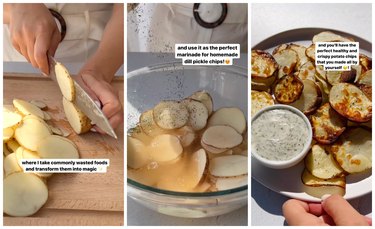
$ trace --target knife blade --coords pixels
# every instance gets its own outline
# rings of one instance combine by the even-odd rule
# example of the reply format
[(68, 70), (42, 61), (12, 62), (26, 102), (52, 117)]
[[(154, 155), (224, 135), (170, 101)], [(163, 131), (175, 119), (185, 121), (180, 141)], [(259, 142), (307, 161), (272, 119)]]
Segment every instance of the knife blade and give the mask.
[[(92, 123), (96, 125), (102, 130), (109, 135), (117, 139), (117, 136), (109, 122), (107, 118), (104, 114), (101, 109), (94, 101), (91, 97), (75, 79), (71, 77), (74, 82), (75, 92), (76, 97), (75, 98), (74, 103), (85, 115), (89, 117)], [(54, 72), (55, 66), (59, 63), (50, 55), (48, 55), (49, 63), (49, 77), (58, 84), (56, 77), (55, 70)]]

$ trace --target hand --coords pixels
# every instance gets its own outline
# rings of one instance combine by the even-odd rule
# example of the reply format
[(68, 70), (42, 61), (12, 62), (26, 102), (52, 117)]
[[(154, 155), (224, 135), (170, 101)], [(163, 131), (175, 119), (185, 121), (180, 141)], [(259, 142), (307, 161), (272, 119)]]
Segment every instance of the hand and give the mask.
[[(123, 121), (123, 109), (117, 91), (106, 81), (98, 74), (95, 75), (93, 72), (84, 72), (79, 74), (78, 81), (82, 81), (87, 88), (91, 97), (98, 101), (102, 104), (102, 110), (108, 119), (110, 124), (114, 129), (120, 125)], [(103, 134), (106, 133), (96, 126), (94, 126), (95, 130)]]
[(331, 196), (322, 196), (322, 203), (307, 203), (299, 200), (291, 199), (285, 202), (282, 207), (283, 213), (288, 224), (292, 226), (327, 226), (331, 225), (344, 226), (372, 226), (372, 220), (360, 214), (344, 199), (338, 195), (333, 195)]
[(61, 36), (55, 21), (52, 15), (44, 4), (12, 4), (9, 14), (9, 26), (12, 43), (15, 49), (20, 53), (35, 67), (40, 69), (43, 73), (48, 74), (49, 72), (47, 53), (48, 52), (52, 55), (54, 55), (60, 41)]

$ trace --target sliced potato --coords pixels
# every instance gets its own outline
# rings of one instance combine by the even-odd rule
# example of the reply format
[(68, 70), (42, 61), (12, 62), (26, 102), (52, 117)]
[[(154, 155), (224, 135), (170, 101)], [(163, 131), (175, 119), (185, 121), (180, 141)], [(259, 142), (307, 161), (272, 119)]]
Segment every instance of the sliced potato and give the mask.
[(15, 152), (20, 146), (20, 145), (16, 140), (12, 139), (13, 140), (9, 140), (6, 144), (8, 149), (12, 151), (10, 152)]
[(36, 119), (37, 118), (31, 118), (25, 119), (24, 117), (23, 121), (22, 125), (21, 125), (16, 129), (15, 134), (15, 138), (21, 146), (32, 151), (36, 151), (37, 148), (41, 140), (51, 135), (52, 133), (48, 126), (44, 121)]
[(50, 130), (51, 128), (52, 133), (53, 133), (57, 135), (63, 136), (63, 133), (61, 129), (60, 128), (49, 125)]
[(8, 148), (6, 143), (3, 143), (3, 157), (5, 157), (12, 153)]
[(306, 80), (302, 80), (304, 86), (303, 89), (302, 94), (298, 100), (290, 104), (288, 104), (298, 109), (304, 113), (304, 114), (309, 115), (313, 113), (316, 109), (318, 109), (322, 102), (322, 93), (319, 86), (313, 81), (309, 79), (304, 79)]
[(68, 139), (59, 136), (53, 135), (51, 135), (47, 137), (40, 141), (36, 150), (38, 154), (41, 158), (48, 159), (77, 159), (79, 158), (79, 154), (77, 148), (73, 142)]
[(63, 98), (63, 106), (65, 115), (74, 131), (78, 134), (86, 133), (87, 132), (91, 129), (92, 125), (91, 124), (91, 120), (73, 103), (64, 97)]
[(201, 146), (207, 151), (213, 154), (220, 154), (226, 151), (228, 150), (226, 148), (222, 149), (217, 148), (206, 144), (201, 140)]
[(290, 44), (282, 44), (280, 45), (279, 45), (273, 50), (272, 55), (274, 55), (282, 50), (288, 49), (290, 46)]
[(313, 132), (313, 138), (318, 142), (322, 144), (330, 144), (337, 140), (338, 137), (345, 131), (347, 123), (346, 119), (340, 115), (331, 107), (329, 103), (326, 103), (319, 108), (316, 113), (311, 116), (311, 121)]
[(320, 179), (312, 175), (311, 174), (307, 169), (305, 169), (302, 174), (302, 182), (307, 186), (304, 186), (304, 191), (308, 194), (315, 197), (320, 198), (324, 195), (329, 194), (334, 195), (332, 194), (337, 194), (343, 196), (345, 195), (345, 190), (346, 184), (345, 177), (334, 178), (326, 180), (322, 179)]
[(3, 129), (10, 127), (12, 127), (17, 125), (22, 121), (22, 117), (21, 115), (14, 112), (4, 111), (3, 112)]
[(298, 100), (302, 93), (304, 86), (303, 82), (299, 79), (296, 77), (292, 75), (286, 75), (279, 79), (276, 83), (273, 90), (275, 97), (276, 100), (280, 103), (288, 104)]
[(167, 134), (163, 134), (157, 136), (151, 141), (149, 151), (150, 156), (154, 161), (159, 162), (167, 162), (179, 158), (183, 151), (183, 148), (177, 136)]
[(190, 163), (191, 172), (190, 174), (194, 176), (195, 180), (195, 187), (201, 181), (204, 174), (205, 169), (207, 164), (207, 157), (206, 153), (204, 149), (200, 149), (193, 153)]
[(5, 143), (9, 141), (13, 136), (14, 135), (14, 131), (13, 129), (9, 127), (10, 128), (7, 128), (3, 129), (3, 144), (5, 141)]
[(74, 82), (69, 73), (67, 69), (61, 63), (57, 63), (55, 66), (55, 73), (57, 81), (64, 98), (69, 101), (72, 102), (75, 100), (75, 91)]
[(43, 114), (44, 114), (44, 118), (42, 119), (47, 120), (51, 120), (52, 118), (48, 113), (44, 111)]
[(278, 65), (273, 56), (270, 54), (264, 51), (260, 50), (252, 50), (251, 57), (251, 72), (252, 80), (254, 79), (261, 78), (265, 79), (266, 78), (272, 77), (277, 70), (278, 69)]
[(372, 69), (372, 59), (363, 54), (359, 54), (359, 56), (360, 66), (361, 66), (363, 71), (361, 72), (365, 72)]
[(306, 56), (310, 58), (311, 60), (315, 61), (315, 44), (310, 45), (308, 48), (307, 48), (305, 52)]
[(316, 42), (353, 42), (354, 40), (350, 38), (347, 38), (329, 31), (325, 31), (315, 35), (312, 40), (312, 41), (315, 45)]
[(149, 159), (151, 159), (147, 152), (146, 145), (138, 139), (131, 137), (127, 136), (127, 164), (130, 168), (137, 169), (146, 166), (151, 160)]
[(352, 67), (350, 71), (327, 71), (326, 76), (327, 80), (331, 85), (335, 85), (339, 83), (346, 82), (353, 82), (356, 76), (356, 70), (353, 68)]
[(153, 114), (153, 110), (147, 110), (141, 114), (139, 121), (139, 124), (143, 132), (148, 135), (152, 137), (155, 136), (162, 134), (167, 134), (168, 132), (168, 130), (163, 129), (158, 126), (154, 121)]
[(299, 70), (305, 63), (309, 61), (308, 57), (306, 55), (306, 47), (305, 47), (301, 45), (295, 44), (291, 44), (290, 43), (289, 48), (293, 50), (297, 53), (298, 57), (298, 59), (296, 67)]
[(31, 100), (30, 103), (38, 107), (43, 110), (44, 109), (48, 108), (47, 107), (47, 106), (43, 101), (37, 100)]
[(296, 75), (299, 79), (303, 80), (308, 79), (315, 81), (315, 76), (316, 72), (314, 64), (310, 61), (306, 61), (303, 65), (299, 67), (299, 70)]
[(42, 110), (38, 107), (26, 101), (19, 99), (14, 99), (13, 102), (14, 107), (23, 115), (25, 116), (29, 115), (33, 115), (38, 117), (42, 119), (44, 118), (44, 114)]
[(282, 50), (273, 55), (278, 65), (279, 65), (278, 78), (280, 78), (293, 72), (298, 61), (298, 56), (297, 52), (291, 49), (284, 49), (286, 50)]
[(13, 173), (22, 172), (22, 168), (19, 165), (17, 160), (16, 153), (12, 153), (5, 157), (4, 162), (4, 177), (6, 177), (11, 174)]
[(163, 101), (154, 107), (153, 112), (153, 118), (156, 124), (160, 127), (167, 130), (176, 129), (182, 127), (187, 124), (187, 123), (189, 119), (189, 114), (188, 110), (184, 104), (176, 101)]
[(352, 121), (359, 122), (366, 122), (370, 120), (372, 116), (372, 103), (360, 89), (354, 85), (346, 83), (340, 83), (335, 85), (331, 88), (329, 97), (329, 101), (332, 107), (341, 115), (347, 118)]
[(28, 216), (32, 215), (38, 211), (46, 202), (48, 198), (48, 190), (46, 185), (41, 178), (29, 173), (14, 173), (5, 178), (3, 183), (4, 189), (4, 198), (3, 209), (6, 214), (13, 216)]
[(179, 139), (183, 147), (187, 147), (191, 145), (194, 141), (196, 139), (196, 135), (193, 129), (189, 126), (185, 126), (176, 130), (176, 135)]
[(243, 134), (246, 129), (246, 119), (244, 114), (239, 108), (233, 107), (225, 107), (219, 109), (212, 114), (208, 121), (208, 122), (207, 126), (226, 125), (231, 127), (235, 129), (238, 133)]
[(336, 177), (339, 177), (344, 175), (344, 171), (338, 164), (334, 158), (332, 154), (329, 153), (323, 145), (315, 144), (305, 158), (305, 165), (307, 170), (313, 175), (318, 178), (323, 179), (328, 179)]
[(259, 111), (264, 108), (269, 106), (274, 105), (274, 101), (272, 97), (268, 92), (262, 91), (262, 92), (251, 90), (251, 115), (252, 117)]
[(275, 74), (267, 78), (252, 78), (251, 81), (251, 86), (252, 90), (263, 91), (269, 91), (271, 86), (272, 86), (276, 79), (277, 78), (277, 74)]
[(248, 176), (246, 175), (242, 175), (244, 176), (235, 177), (217, 178), (215, 184), (216, 187), (218, 191), (226, 190), (240, 187), (248, 184)]
[(209, 171), (212, 176), (219, 177), (228, 177), (239, 176), (244, 175), (248, 173), (248, 159), (246, 156), (238, 155), (230, 155), (226, 156), (216, 157), (211, 160), (210, 159), (209, 167)]
[(210, 146), (221, 149), (225, 149), (232, 148), (242, 143), (243, 139), (242, 135), (241, 135), (233, 128), (229, 126), (219, 125), (215, 126), (211, 126), (205, 130), (202, 136), (202, 142)]
[(343, 133), (337, 141), (330, 147), (330, 151), (334, 156), (336, 160), (339, 164), (346, 172), (351, 173), (356, 173), (361, 172), (372, 167), (372, 140), (371, 131), (369, 131), (359, 127), (360, 128), (355, 128), (349, 129)]
[(189, 118), (187, 124), (188, 126), (192, 127), (192, 129), (197, 131), (202, 129), (206, 126), (208, 117), (209, 116), (208, 111), (205, 105), (199, 101), (192, 99), (186, 99), (181, 102), (186, 106), (186, 107), (189, 113)]
[(199, 101), (205, 105), (208, 111), (208, 115), (211, 115), (213, 111), (213, 100), (210, 94), (206, 91), (197, 91), (190, 96), (188, 97)]
[(369, 70), (364, 73), (358, 78), (357, 85), (362, 92), (371, 100), (372, 100), (372, 70)]

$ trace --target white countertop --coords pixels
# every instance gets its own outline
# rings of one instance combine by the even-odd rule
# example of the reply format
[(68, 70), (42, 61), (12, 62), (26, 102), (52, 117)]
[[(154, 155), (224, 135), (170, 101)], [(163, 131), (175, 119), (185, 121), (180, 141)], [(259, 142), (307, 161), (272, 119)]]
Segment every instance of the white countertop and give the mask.
[[(310, 27), (327, 28), (343, 31), (354, 34), (371, 42), (372, 31), (371, 30), (371, 15), (372, 9), (371, 4), (251, 4), (251, 34), (252, 46), (269, 37), (278, 33), (293, 29)], [(256, 181), (252, 179), (251, 184), (251, 225), (256, 226), (266, 225), (269, 226), (277, 226), (286, 225), (284, 217), (282, 215), (281, 206), (288, 198), (283, 196), (268, 189)], [(350, 203), (362, 214), (371, 216), (372, 212), (371, 206), (372, 200), (371, 193), (361, 197), (351, 200)]]

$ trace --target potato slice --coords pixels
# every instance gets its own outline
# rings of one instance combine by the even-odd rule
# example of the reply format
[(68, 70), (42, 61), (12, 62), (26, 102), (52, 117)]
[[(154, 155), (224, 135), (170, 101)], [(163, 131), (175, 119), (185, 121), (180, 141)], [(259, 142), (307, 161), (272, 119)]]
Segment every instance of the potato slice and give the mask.
[(74, 104), (68, 100), (64, 97), (63, 100), (63, 106), (65, 115), (74, 131), (78, 134), (86, 133), (87, 132), (91, 129), (92, 125), (91, 124), (91, 120)]
[(232, 189), (244, 186), (248, 184), (248, 177), (247, 175), (243, 175), (238, 177), (218, 178), (216, 179), (215, 186), (219, 192), (220, 191), (225, 190)]
[(52, 133), (58, 135), (63, 136), (63, 133), (61, 129), (57, 127), (55, 127), (51, 125), (49, 125), (50, 130), (51, 128)]
[(304, 86), (303, 89), (302, 94), (298, 100), (290, 104), (288, 104), (298, 109), (304, 113), (304, 114), (309, 115), (313, 113), (316, 109), (318, 109), (322, 102), (322, 93), (319, 86), (313, 81), (309, 79), (304, 79), (306, 80), (302, 80)]
[(219, 177), (231, 177), (244, 175), (248, 173), (248, 159), (246, 156), (238, 155), (230, 155), (226, 156), (216, 157), (211, 160), (210, 159), (209, 167), (209, 171), (212, 176)]
[(10, 140), (6, 143), (7, 147), (11, 152), (15, 152), (20, 146), (20, 145), (16, 140), (12, 139), (13, 140)]
[(275, 81), (277, 77), (277, 74), (275, 74), (270, 77), (266, 78), (252, 78), (251, 81), (251, 86), (252, 90), (263, 91), (269, 91), (271, 86), (272, 86)]
[(193, 129), (189, 126), (185, 126), (181, 128), (180, 128), (175, 131), (175, 135), (178, 137), (183, 147), (187, 147), (191, 145), (194, 141), (196, 139), (196, 135)]
[(213, 111), (213, 100), (211, 96), (208, 92), (203, 90), (204, 91), (198, 91), (192, 94), (189, 98), (199, 101), (205, 105), (208, 111), (208, 115), (211, 115)]
[(338, 137), (345, 131), (347, 123), (346, 119), (341, 116), (331, 107), (329, 103), (326, 103), (319, 108), (316, 113), (311, 116), (311, 121), (313, 132), (313, 138), (318, 142), (322, 144), (330, 144), (337, 140)]
[(360, 65), (362, 68), (362, 73), (372, 69), (372, 59), (363, 54), (359, 54), (359, 57)]
[(227, 149), (232, 148), (242, 143), (243, 139), (242, 135), (241, 135), (233, 128), (229, 126), (219, 125), (215, 126), (211, 126), (205, 130), (202, 136), (202, 142), (210, 146), (221, 149)]
[(313, 81), (315, 81), (315, 76), (316, 72), (314, 64), (310, 61), (306, 61), (303, 65), (299, 67), (299, 70), (296, 75), (298, 78), (302, 80), (309, 79)]
[(282, 50), (288, 49), (290, 46), (290, 44), (281, 44), (279, 45), (273, 50), (272, 55), (274, 55)]
[(346, 172), (351, 173), (356, 173), (361, 172), (372, 167), (372, 140), (371, 132), (359, 127), (360, 128), (355, 128), (349, 129), (343, 133), (340, 137), (330, 148), (330, 153), (332, 153), (339, 164)]
[(201, 140), (201, 146), (207, 151), (213, 154), (219, 154), (224, 152), (228, 150), (224, 148), (225, 149), (221, 149), (211, 146), (210, 146), (206, 144)]
[(49, 115), (50, 114), (44, 111), (43, 114), (44, 114), (44, 118), (42, 119), (46, 120), (50, 120), (53, 118)]
[(368, 70), (359, 77), (357, 82), (356, 84), (363, 93), (371, 100), (372, 100), (372, 70)]
[(296, 66), (297, 70), (301, 70), (300, 69), (305, 63), (309, 61), (308, 57), (306, 55), (306, 47), (305, 47), (301, 45), (295, 44), (291, 44), (290, 43), (289, 48), (293, 50), (297, 53), (298, 57), (297, 65)]
[(321, 179), (328, 179), (345, 175), (344, 171), (338, 164), (334, 158), (332, 154), (329, 153), (323, 145), (315, 144), (305, 158), (305, 165), (307, 170), (314, 176)]
[[(18, 162), (21, 167), (21, 159), (40, 159), (39, 155), (35, 152), (25, 149), (23, 149), (22, 154), (22, 158), (18, 159)], [(42, 178), (47, 178), (52, 176), (54, 174), (52, 173), (33, 173)]]
[(193, 130), (198, 131), (202, 129), (206, 126), (208, 117), (208, 111), (205, 105), (202, 103), (196, 100), (192, 99), (186, 99), (181, 102), (187, 107), (189, 114), (189, 118), (187, 124), (188, 126), (192, 127)]
[(3, 143), (3, 157), (5, 157), (12, 153), (8, 148), (6, 143)]
[(179, 158), (183, 151), (183, 148), (177, 136), (167, 134), (163, 134), (158, 136), (157, 136), (152, 140), (150, 144), (149, 153), (152, 159), (153, 160), (157, 162), (167, 162)]
[(201, 181), (204, 174), (205, 169), (207, 164), (207, 157), (206, 153), (204, 149), (200, 149), (193, 153), (190, 163), (191, 173), (188, 174), (195, 175), (195, 187)]
[(16, 153), (12, 153), (5, 157), (4, 162), (4, 177), (6, 177), (11, 174), (13, 173), (22, 172), (22, 168), (19, 165), (17, 160)]
[(272, 97), (269, 93), (264, 91), (262, 92), (251, 90), (251, 117), (253, 117), (257, 112), (266, 107), (274, 105), (274, 101)]
[(42, 108), (42, 110), (47, 108), (47, 105), (43, 102), (39, 100), (31, 100), (30, 103), (40, 108), (41, 110)]
[(265, 79), (266, 78), (272, 77), (277, 70), (278, 69), (278, 65), (273, 56), (270, 54), (264, 51), (260, 50), (252, 50), (251, 57), (251, 72), (252, 80), (254, 79), (261, 78)]
[(311, 60), (315, 61), (315, 44), (311, 44), (306, 50), (305, 52), (306, 56), (310, 58)]
[(281, 50), (281, 51), (273, 55), (278, 65), (279, 65), (278, 78), (280, 78), (293, 72), (298, 61), (298, 53), (291, 49), (284, 49), (286, 50)]
[(154, 107), (153, 112), (153, 118), (156, 124), (160, 127), (167, 130), (176, 129), (182, 127), (187, 124), (187, 123), (189, 119), (189, 114), (188, 110), (184, 104), (176, 101), (163, 101)]
[(10, 128), (7, 128), (3, 129), (3, 144), (5, 141), (5, 143), (9, 141), (13, 136), (14, 135), (14, 131), (13, 129), (9, 127)]
[(127, 136), (127, 163), (128, 167), (135, 169), (137, 169), (146, 166), (151, 160), (150, 156), (148, 155), (146, 145), (138, 139), (131, 137)]
[(22, 117), (21, 115), (14, 112), (3, 111), (3, 129), (10, 127), (12, 127), (18, 125), (22, 121)]
[(29, 118), (25, 119), (24, 117), (22, 125), (16, 129), (15, 134), (15, 138), (21, 146), (32, 151), (36, 151), (37, 148), (40, 141), (47, 137), (51, 135), (52, 133), (48, 126), (44, 121), (29, 117)]
[(356, 71), (353, 67), (350, 71), (327, 71), (326, 75), (327, 79), (327, 80), (331, 85), (335, 85), (339, 83), (346, 82), (353, 82), (356, 76)]
[(13, 216), (28, 216), (32, 215), (38, 211), (46, 202), (48, 198), (48, 189), (46, 185), (42, 179), (32, 174), (26, 173), (14, 173), (5, 178), (3, 183), (4, 189), (4, 198), (3, 209), (6, 214)]
[(67, 69), (61, 63), (57, 63), (55, 66), (55, 73), (57, 81), (64, 98), (69, 101), (72, 102), (75, 100), (75, 91), (74, 82), (69, 73)]
[(303, 82), (295, 76), (291, 75), (286, 75), (279, 79), (276, 83), (273, 90), (275, 97), (275, 98), (279, 103), (288, 104), (298, 100), (302, 93), (304, 86)]
[(42, 140), (38, 145), (37, 149), (35, 150), (37, 151), (39, 156), (44, 159), (77, 159), (79, 158), (79, 154), (77, 149), (74, 143), (68, 139), (58, 136), (54, 135), (50, 135)]
[(33, 115), (43, 119), (44, 118), (44, 114), (42, 110), (38, 107), (26, 101), (19, 99), (14, 99), (13, 102), (13, 104), (17, 111), (19, 111), (22, 115), (26, 116), (29, 115)]
[(315, 35), (312, 40), (313, 44), (314, 44), (317, 42), (353, 42), (354, 40), (350, 38), (347, 38), (329, 31), (325, 31)]
[(366, 122), (370, 120), (372, 116), (372, 105), (371, 101), (366, 96), (359, 88), (351, 84), (345, 83), (341, 83), (334, 85), (331, 89), (329, 97), (329, 101), (332, 107), (341, 115), (347, 118), (352, 121), (359, 122)]
[(231, 127), (235, 129), (238, 133), (243, 134), (246, 129), (246, 119), (244, 114), (239, 108), (233, 107), (225, 107), (219, 109), (212, 114), (208, 121), (207, 127), (208, 126), (209, 127), (219, 125), (226, 125)]
[(327, 194), (332, 194), (330, 195), (337, 194), (343, 196), (345, 195), (345, 190), (346, 184), (345, 177), (341, 177), (329, 179), (328, 180), (320, 179), (314, 176), (306, 169), (305, 169), (302, 174), (302, 182), (307, 186), (304, 186), (304, 191), (308, 194), (315, 197), (320, 198), (324, 195)]
[(153, 114), (153, 110), (147, 110), (141, 114), (139, 121), (139, 124), (143, 132), (148, 135), (152, 137), (155, 136), (162, 134), (166, 134), (170, 131), (160, 128), (154, 121)]

